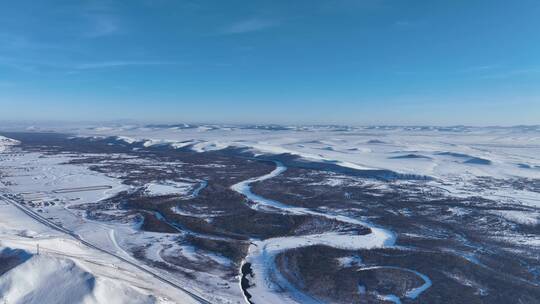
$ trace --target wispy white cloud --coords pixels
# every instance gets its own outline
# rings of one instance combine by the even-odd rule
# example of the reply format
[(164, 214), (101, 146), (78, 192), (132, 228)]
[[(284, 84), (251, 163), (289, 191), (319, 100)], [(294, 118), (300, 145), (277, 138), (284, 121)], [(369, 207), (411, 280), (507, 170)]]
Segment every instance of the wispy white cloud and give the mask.
[(32, 73), (36, 72), (36, 65), (30, 62), (26, 62), (11, 58), (7, 57), (0, 57), (0, 66), (3, 67), (16, 70), (27, 73)]
[(0, 87), (6, 88), (11, 87), (17, 86), (16, 85), (16, 83), (11, 81), (4, 81), (0, 80)]
[(378, 0), (335, 0), (331, 1), (321, 1), (317, 4), (322, 11), (329, 12), (341, 12), (345, 11), (350, 12), (355, 12), (359, 10), (365, 11), (370, 10), (370, 11), (382, 9), (390, 7), (390, 3), (388, 1)]
[(488, 64), (484, 65), (471, 66), (457, 71), (457, 72), (463, 74), (468, 74), (473, 75), (481, 79), (504, 79), (518, 77), (524, 77), (531, 76), (540, 75), (540, 68), (535, 67), (519, 68), (513, 68), (497, 64)]
[(395, 26), (400, 27), (408, 27), (412, 25), (413, 24), (409, 21), (403, 20), (399, 20), (401, 21), (396, 21), (394, 24)]
[(95, 38), (117, 34), (124, 31), (122, 24), (122, 16), (121, 11), (117, 8), (117, 4), (113, 1), (95, 0), (87, 3), (81, 8), (81, 12), (88, 23), (88, 29), (83, 35), (90, 38)]
[(475, 66), (471, 66), (463, 69), (458, 72), (467, 73), (472, 73), (481, 72), (492, 71), (500, 68), (500, 65), (479, 65)]
[(0, 50), (16, 51), (27, 50), (40, 50), (61, 49), (62, 47), (57, 44), (43, 42), (38, 39), (32, 39), (26, 36), (20, 34), (16, 34), (0, 33)]
[(494, 73), (485, 74), (480, 78), (487, 79), (504, 79), (518, 77), (536, 76), (540, 75), (540, 68), (529, 68), (525, 69), (517, 69), (502, 71)]
[(239, 21), (225, 27), (221, 32), (224, 34), (237, 34), (253, 32), (259, 31), (275, 27), (280, 25), (280, 22), (277, 20), (257, 18), (251, 18), (245, 20)]
[(122, 30), (116, 17), (109, 15), (94, 15), (96, 16), (89, 17), (92, 24), (91, 29), (84, 35), (91, 38), (95, 38), (117, 34), (123, 31)]
[(77, 70), (86, 70), (95, 69), (110, 68), (119, 67), (136, 66), (171, 65), (179, 65), (179, 62), (159, 61), (104, 61), (102, 62), (97, 62), (85, 63), (74, 65), (71, 67)]
[(94, 70), (114, 68), (145, 66), (162, 66), (166, 65), (173, 66), (184, 64), (185, 63), (174, 61), (160, 61), (138, 60), (127, 60), (105, 61), (85, 62), (81, 63), (65, 62), (24, 61), (13, 58), (0, 57), (0, 66), (6, 67), (29, 73), (67, 72), (69, 74), (74, 74), (89, 70)]

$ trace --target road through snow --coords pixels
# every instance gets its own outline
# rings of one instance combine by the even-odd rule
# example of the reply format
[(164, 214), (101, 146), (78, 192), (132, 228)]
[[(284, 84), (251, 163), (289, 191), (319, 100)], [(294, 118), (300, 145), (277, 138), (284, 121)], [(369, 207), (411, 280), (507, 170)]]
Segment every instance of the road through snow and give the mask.
[(0, 199), (1, 199), (11, 204), (35, 220), (48, 227), (68, 235), (80, 242), (81, 244), (116, 258), (148, 274), (162, 282), (167, 284), (181, 291), (194, 300), (199, 303), (208, 304), (212, 303), (193, 292), (186, 289), (174, 282), (142, 266), (135, 262), (125, 258), (119, 255), (99, 247), (82, 239), (79, 235), (47, 219), (30, 209), (22, 205), (10, 198), (4, 195), (0, 195)]

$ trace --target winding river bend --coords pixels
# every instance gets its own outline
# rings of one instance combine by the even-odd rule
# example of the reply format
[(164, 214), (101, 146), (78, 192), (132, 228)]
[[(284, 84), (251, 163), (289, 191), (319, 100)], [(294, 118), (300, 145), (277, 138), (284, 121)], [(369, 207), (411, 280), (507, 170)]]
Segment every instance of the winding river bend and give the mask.
[[(282, 163), (275, 161), (276, 168), (271, 172), (265, 175), (240, 182), (232, 186), (231, 189), (243, 195), (254, 204), (249, 204), (251, 209), (268, 212), (285, 213), (296, 215), (312, 215), (331, 219), (346, 223), (358, 225), (370, 228), (371, 233), (363, 235), (357, 235), (350, 232), (330, 232), (308, 235), (270, 238), (265, 240), (253, 240), (249, 248), (247, 257), (241, 268), (242, 280), (241, 286), (247, 303), (320, 303), (320, 302), (299, 290), (280, 273), (275, 264), (275, 258), (279, 253), (296, 248), (318, 245), (323, 245), (340, 249), (355, 250), (381, 248), (387, 248), (395, 246), (396, 236), (392, 231), (376, 226), (368, 222), (341, 215), (326, 213), (322, 213), (306, 208), (290, 206), (278, 201), (265, 198), (252, 192), (250, 184), (266, 180), (277, 176), (288, 170)], [(425, 284), (407, 292), (407, 298), (414, 299), (431, 286), (431, 282), (428, 277), (413, 270), (402, 268), (402, 270), (415, 273), (423, 279)], [(388, 299), (394, 299), (394, 303), (400, 303), (399, 297), (392, 295), (388, 295)], [(377, 266), (381, 268), (392, 268), (392, 266)]]

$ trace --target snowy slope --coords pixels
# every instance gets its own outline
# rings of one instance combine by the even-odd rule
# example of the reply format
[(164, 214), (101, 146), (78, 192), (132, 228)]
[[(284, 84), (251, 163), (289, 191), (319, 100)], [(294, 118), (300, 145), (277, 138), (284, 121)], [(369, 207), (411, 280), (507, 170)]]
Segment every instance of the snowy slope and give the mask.
[(11, 303), (25, 303), (30, 304), (53, 303), (64, 304), (77, 303), (157, 303), (155, 298), (120, 282), (95, 276), (72, 260), (52, 257), (45, 255), (35, 255), (0, 277), (0, 301)]
[(4, 151), (11, 146), (13, 146), (18, 144), (20, 143), (16, 140), (11, 139), (0, 135), (0, 152), (2, 152)]
[[(93, 303), (113, 304), (118, 303), (198, 303), (183, 292), (166, 284), (150, 275), (114, 257), (86, 246), (68, 236), (37, 222), (12, 205), (0, 198), (0, 253), (5, 251), (14, 252), (25, 256), (20, 259), (22, 263), (4, 273), (0, 272), (0, 303)], [(40, 256), (35, 254), (39, 244)], [(0, 254), (0, 263), (4, 260)]]

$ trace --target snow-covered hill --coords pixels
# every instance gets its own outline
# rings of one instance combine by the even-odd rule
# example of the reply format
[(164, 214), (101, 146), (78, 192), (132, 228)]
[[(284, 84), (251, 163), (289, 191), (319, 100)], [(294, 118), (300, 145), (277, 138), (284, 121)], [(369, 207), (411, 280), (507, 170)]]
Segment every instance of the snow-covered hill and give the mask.
[[(57, 303), (64, 304), (80, 303), (89, 304), (157, 303), (161, 304), (184, 303), (197, 303), (186, 294), (158, 280), (154, 277), (114, 257), (89, 247), (70, 237), (36, 221), (0, 197), (0, 303), (21, 304)], [(37, 255), (38, 245), (40, 254)]]
[(288, 153), (316, 161), (329, 162), (356, 169), (374, 168), (391, 170), (402, 173), (421, 174), (435, 177), (456, 176), (466, 174), (477, 176), (489, 176), (503, 178), (516, 176), (525, 177), (537, 177), (540, 166), (540, 127), (533, 126), (499, 127), (467, 127), (463, 126), (449, 127), (409, 127), (387, 126), (361, 127), (339, 126), (266, 126), (193, 125), (181, 128), (175, 125), (119, 125), (104, 127), (90, 127), (69, 129), (70, 133), (99, 137), (116, 136), (118, 141), (131, 145), (142, 145), (146, 147), (158, 145), (169, 145), (175, 148), (188, 148), (200, 152), (236, 147), (251, 149), (257, 153), (268, 153), (273, 154)]
[[(32, 256), (0, 276), (0, 299), (6, 303), (24, 303), (28, 304), (55, 303), (61, 304), (82, 303), (88, 304), (95, 303), (157, 303), (156, 299), (152, 296), (144, 293), (122, 282), (96, 276), (72, 259), (52, 257), (46, 254)], [(20, 255), (30, 255), (25, 251), (19, 251)]]
[(0, 135), (0, 152), (1, 152), (5, 151), (8, 147), (19, 144), (20, 143), (16, 140), (11, 139)]

